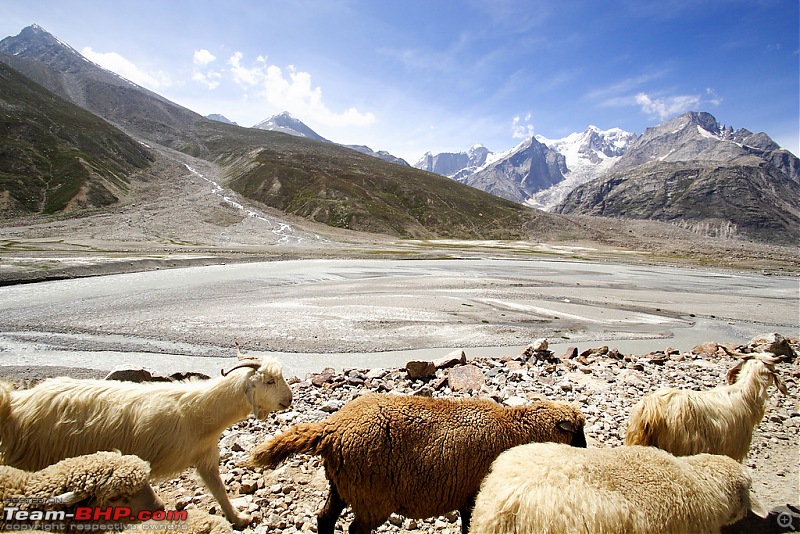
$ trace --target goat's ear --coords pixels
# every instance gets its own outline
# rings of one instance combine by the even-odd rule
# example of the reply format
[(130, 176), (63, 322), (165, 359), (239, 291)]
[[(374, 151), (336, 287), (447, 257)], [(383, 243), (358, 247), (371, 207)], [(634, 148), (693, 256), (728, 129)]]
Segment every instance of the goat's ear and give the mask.
[(773, 371), (772, 376), (773, 374), (774, 383), (775, 385), (782, 394), (788, 396), (788, 389), (787, 387), (780, 377)]
[(577, 430), (571, 421), (567, 420), (562, 420), (557, 423), (557, 427), (564, 431), (575, 434)]
[(769, 514), (769, 510), (760, 502), (752, 492), (749, 492), (749, 498), (750, 504), (749, 508), (753, 513), (759, 517), (763, 518), (767, 518)]
[(726, 377), (728, 384), (733, 384), (736, 380), (741, 369), (743, 365), (747, 359), (743, 359), (727, 372)]

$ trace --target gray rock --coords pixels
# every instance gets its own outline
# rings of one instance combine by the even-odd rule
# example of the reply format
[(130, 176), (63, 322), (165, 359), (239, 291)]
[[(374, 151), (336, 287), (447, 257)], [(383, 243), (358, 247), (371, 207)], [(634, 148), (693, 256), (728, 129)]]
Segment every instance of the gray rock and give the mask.
[(457, 350), (448, 354), (444, 357), (439, 359), (434, 360), (433, 363), (436, 369), (441, 369), (453, 367), (457, 365), (465, 365), (467, 360), (465, 352), (462, 350)]
[(329, 400), (322, 405), (319, 409), (320, 410), (327, 413), (332, 413), (338, 411), (344, 404), (344, 402), (340, 400)]

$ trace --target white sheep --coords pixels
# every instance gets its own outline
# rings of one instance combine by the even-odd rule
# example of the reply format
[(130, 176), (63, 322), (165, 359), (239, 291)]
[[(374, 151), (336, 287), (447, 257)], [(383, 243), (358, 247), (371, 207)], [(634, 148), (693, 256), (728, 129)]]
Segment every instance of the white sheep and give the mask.
[(740, 464), (727, 456), (705, 454), (677, 457), (654, 447), (630, 446), (607, 448), (578, 449), (558, 444), (549, 443), (523, 445), (506, 451), (498, 457), (482, 484), (473, 513), (471, 534), (597, 532), (606, 534), (619, 533), (713, 533), (743, 517), (750, 510), (765, 518), (768, 512), (750, 493), (751, 479)]
[(534, 441), (557, 441), (585, 448), (584, 418), (579, 410), (565, 403), (537, 400), (521, 407), (506, 407), (487, 399), (449, 399), (381, 394), (367, 394), (348, 403), (336, 413), (321, 422), (300, 424), (256, 447), (251, 453), (251, 465), (273, 468), (290, 456), (300, 453), (312, 453), (322, 457), (330, 488), (327, 502), (318, 515), (319, 534), (333, 534), (337, 518), (348, 503), (352, 508), (354, 519), (349, 528), (351, 533), (368, 533), (388, 519), (392, 512), (415, 518), (426, 518), (460, 510), (463, 532), (467, 531), (471, 508), (480, 485), (492, 462), (501, 452), (513, 446)]
[(780, 360), (768, 353), (741, 355), (744, 359), (727, 373), (728, 384), (701, 392), (671, 388), (663, 388), (639, 401), (632, 409), (625, 439), (626, 445), (648, 445), (657, 447), (677, 455), (689, 455), (703, 452), (726, 455), (740, 462), (745, 458), (749, 450), (754, 428), (764, 417), (769, 385), (773, 383), (786, 395), (787, 389), (775, 372), (774, 365)]
[(219, 378), (206, 381), (142, 384), (111, 381), (59, 378), (49, 379), (28, 390), (12, 391), (8, 385), (0, 387), (0, 452), (4, 464), (30, 470), (39, 469), (67, 457), (103, 450), (119, 450), (126, 454), (134, 454), (151, 463), (152, 478), (162, 479), (194, 466), (230, 521), (237, 526), (244, 526), (252, 520), (249, 515), (238, 512), (232, 505), (220, 477), (218, 440), (224, 430), (247, 417), (251, 410), (257, 418), (264, 419), (269, 412), (289, 408), (293, 395), (282, 375), (282, 366), (277, 360), (266, 359), (242, 362)]
[[(5, 520), (6, 529), (14, 529), (28, 522), (15, 520), (22, 511), (34, 522), (44, 518), (35, 516), (35, 512), (74, 512), (76, 506), (101, 507), (125, 507), (131, 511), (126, 516), (135, 516), (142, 511), (164, 510), (164, 506), (149, 483), (150, 467), (147, 462), (133, 455), (122, 455), (117, 452), (99, 452), (66, 459), (35, 472), (30, 472), (8, 466), (0, 466), (0, 526)], [(66, 521), (66, 515), (53, 514), (48, 519)]]

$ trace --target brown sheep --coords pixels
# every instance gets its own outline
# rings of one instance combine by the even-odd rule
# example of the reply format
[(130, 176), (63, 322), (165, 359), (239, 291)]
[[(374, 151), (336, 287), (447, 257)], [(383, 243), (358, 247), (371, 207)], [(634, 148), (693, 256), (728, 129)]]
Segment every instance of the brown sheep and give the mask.
[(347, 504), (351, 505), (355, 518), (349, 528), (351, 533), (367, 533), (381, 524), (394, 512), (413, 518), (423, 518), (460, 510), (463, 531), (467, 532), (472, 507), (481, 482), (496, 456), (514, 446), (531, 442), (553, 441), (585, 447), (584, 418), (580, 411), (564, 403), (539, 400), (522, 407), (509, 408), (485, 399), (437, 399), (414, 396), (367, 394), (350, 402), (324, 421), (299, 425), (254, 448), (251, 457), (251, 465), (273, 468), (290, 456), (300, 453), (311, 453), (322, 457), (330, 488), (327, 502), (318, 515), (319, 534), (332, 533), (337, 519)]

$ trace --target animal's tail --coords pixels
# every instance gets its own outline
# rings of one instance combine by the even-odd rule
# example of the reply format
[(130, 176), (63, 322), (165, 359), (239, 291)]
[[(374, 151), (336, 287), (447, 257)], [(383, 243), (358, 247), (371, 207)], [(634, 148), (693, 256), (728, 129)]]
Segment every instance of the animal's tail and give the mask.
[(659, 433), (660, 424), (663, 419), (663, 414), (661, 410), (661, 404), (658, 398), (650, 396), (643, 399), (633, 407), (629, 420), (629, 424), (626, 432), (625, 441), (625, 445), (633, 445), (656, 446)]
[(13, 389), (11, 385), (7, 383), (0, 383), (0, 430), (5, 426), (6, 422), (10, 416), (11, 408), (11, 393)]
[(317, 455), (321, 453), (324, 438), (327, 434), (324, 422), (308, 423), (298, 425), (257, 446), (252, 450), (247, 464), (252, 467), (265, 467), (273, 469), (286, 459), (296, 454), (309, 453)]

